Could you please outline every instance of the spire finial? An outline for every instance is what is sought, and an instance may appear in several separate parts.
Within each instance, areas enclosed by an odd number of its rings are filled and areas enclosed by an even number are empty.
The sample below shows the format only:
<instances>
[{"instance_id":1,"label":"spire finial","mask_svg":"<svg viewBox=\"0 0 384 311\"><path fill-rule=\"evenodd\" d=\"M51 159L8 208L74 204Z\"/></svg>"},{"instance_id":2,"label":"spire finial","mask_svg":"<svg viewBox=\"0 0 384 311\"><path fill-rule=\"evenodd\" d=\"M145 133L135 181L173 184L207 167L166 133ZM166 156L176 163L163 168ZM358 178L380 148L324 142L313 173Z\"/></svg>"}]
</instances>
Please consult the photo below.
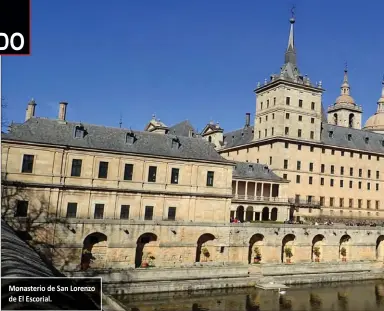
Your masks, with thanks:
<instances>
[{"instance_id":1,"label":"spire finial","mask_svg":"<svg viewBox=\"0 0 384 311\"><path fill-rule=\"evenodd\" d=\"M290 19L290 30L288 44L287 49L285 55L285 63L290 63L294 65L296 65L296 55L294 43L294 36L295 10L295 6L293 6L291 10L292 17Z\"/></svg>"}]
</instances>

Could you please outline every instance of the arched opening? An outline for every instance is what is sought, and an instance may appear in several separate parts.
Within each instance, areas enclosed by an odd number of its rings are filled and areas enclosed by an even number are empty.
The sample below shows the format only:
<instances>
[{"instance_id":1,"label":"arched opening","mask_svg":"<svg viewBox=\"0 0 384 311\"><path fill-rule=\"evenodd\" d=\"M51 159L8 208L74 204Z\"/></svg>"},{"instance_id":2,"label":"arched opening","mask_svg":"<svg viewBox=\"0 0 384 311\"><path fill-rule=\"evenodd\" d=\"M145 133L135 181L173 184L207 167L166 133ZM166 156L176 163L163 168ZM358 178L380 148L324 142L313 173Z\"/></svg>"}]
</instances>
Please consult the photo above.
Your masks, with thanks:
<instances>
[{"instance_id":1,"label":"arched opening","mask_svg":"<svg viewBox=\"0 0 384 311\"><path fill-rule=\"evenodd\" d=\"M285 262L290 263L292 258L294 254L294 251L293 246L294 248L295 235L291 234L287 234L282 240L281 255L281 262L283 263Z\"/></svg>"},{"instance_id":2,"label":"arched opening","mask_svg":"<svg viewBox=\"0 0 384 311\"><path fill-rule=\"evenodd\" d=\"M96 232L90 234L84 239L82 251L81 262L81 270L86 270L90 267L91 262L94 268L100 268L104 267L105 261L105 257L107 249L107 237L104 233Z\"/></svg>"},{"instance_id":3,"label":"arched opening","mask_svg":"<svg viewBox=\"0 0 384 311\"><path fill-rule=\"evenodd\" d=\"M209 233L207 233L200 236L197 242L196 255L196 262L200 262L202 258L204 261L208 261L208 259L212 257L213 248L212 241L216 240L215 236Z\"/></svg>"},{"instance_id":4,"label":"arched opening","mask_svg":"<svg viewBox=\"0 0 384 311\"><path fill-rule=\"evenodd\" d=\"M149 255L154 251L152 248L157 240L157 235L156 235L152 233L144 233L138 238L136 247L135 262L135 267L138 268L144 266L142 261L145 261L149 259ZM144 250L146 250L145 254Z\"/></svg>"},{"instance_id":5,"label":"arched opening","mask_svg":"<svg viewBox=\"0 0 384 311\"><path fill-rule=\"evenodd\" d=\"M269 219L269 209L268 207L264 207L262 211L262 221L268 221Z\"/></svg>"},{"instance_id":6,"label":"arched opening","mask_svg":"<svg viewBox=\"0 0 384 311\"><path fill-rule=\"evenodd\" d=\"M271 220L273 221L277 221L278 211L279 210L275 207L276 208L272 208L271 213Z\"/></svg>"},{"instance_id":7,"label":"arched opening","mask_svg":"<svg viewBox=\"0 0 384 311\"><path fill-rule=\"evenodd\" d=\"M349 115L349 124L348 122L349 128L353 128L354 126L354 114L352 113L350 114Z\"/></svg>"},{"instance_id":8,"label":"arched opening","mask_svg":"<svg viewBox=\"0 0 384 311\"><path fill-rule=\"evenodd\" d=\"M238 206L236 212L236 217L240 222L244 222L244 207L242 206Z\"/></svg>"},{"instance_id":9,"label":"arched opening","mask_svg":"<svg viewBox=\"0 0 384 311\"><path fill-rule=\"evenodd\" d=\"M246 221L252 221L253 219L254 211L253 213L253 208L252 206L248 206L246 212Z\"/></svg>"},{"instance_id":10,"label":"arched opening","mask_svg":"<svg viewBox=\"0 0 384 311\"><path fill-rule=\"evenodd\" d=\"M323 256L323 243L325 239L323 235L319 234L312 239L311 258L312 261L317 261L319 262Z\"/></svg>"},{"instance_id":11,"label":"arched opening","mask_svg":"<svg viewBox=\"0 0 384 311\"><path fill-rule=\"evenodd\" d=\"M337 113L334 113L333 117L334 121L334 125L338 125L338 117Z\"/></svg>"},{"instance_id":12,"label":"arched opening","mask_svg":"<svg viewBox=\"0 0 384 311\"><path fill-rule=\"evenodd\" d=\"M351 237L348 235L343 235L340 240L339 247L339 257L343 260L341 261L345 261L348 260L346 259L351 257L350 250L350 245Z\"/></svg>"},{"instance_id":13,"label":"arched opening","mask_svg":"<svg viewBox=\"0 0 384 311\"><path fill-rule=\"evenodd\" d=\"M377 239L376 244L376 259L379 261L384 261L384 235L380 235Z\"/></svg>"},{"instance_id":14,"label":"arched opening","mask_svg":"<svg viewBox=\"0 0 384 311\"><path fill-rule=\"evenodd\" d=\"M250 265L253 261L254 263L256 258L259 261L261 260L263 245L264 236L261 234L255 234L250 238L249 243L248 258L248 262ZM261 256L258 259L257 257Z\"/></svg>"}]
</instances>

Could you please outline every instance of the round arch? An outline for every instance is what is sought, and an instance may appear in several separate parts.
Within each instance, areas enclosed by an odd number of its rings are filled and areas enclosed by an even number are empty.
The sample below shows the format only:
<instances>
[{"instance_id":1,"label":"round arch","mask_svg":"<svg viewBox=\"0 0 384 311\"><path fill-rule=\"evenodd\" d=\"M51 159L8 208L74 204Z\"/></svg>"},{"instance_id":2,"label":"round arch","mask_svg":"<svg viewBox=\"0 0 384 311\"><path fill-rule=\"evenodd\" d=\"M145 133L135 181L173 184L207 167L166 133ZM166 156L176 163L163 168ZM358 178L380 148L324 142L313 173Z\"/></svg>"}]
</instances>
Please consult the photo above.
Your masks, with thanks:
<instances>
[{"instance_id":1,"label":"round arch","mask_svg":"<svg viewBox=\"0 0 384 311\"><path fill-rule=\"evenodd\" d=\"M144 250L146 249L147 253L149 254L153 251L155 250L150 247L150 246L154 246L158 239L156 234L147 232L139 236L136 243L135 264L135 268L139 268L142 267L143 261L143 260L147 260L146 255L144 258Z\"/></svg>"},{"instance_id":2,"label":"round arch","mask_svg":"<svg viewBox=\"0 0 384 311\"><path fill-rule=\"evenodd\" d=\"M206 249L208 252L204 254L203 253L204 258L207 261L209 257L212 257L213 250L212 245L209 245L212 240L213 242L216 238L213 234L209 233L205 233L200 236L197 241L196 254L196 262L200 262L201 260L201 256L202 252Z\"/></svg>"},{"instance_id":3,"label":"round arch","mask_svg":"<svg viewBox=\"0 0 384 311\"><path fill-rule=\"evenodd\" d=\"M253 220L254 210L253 211L253 206L248 206L246 210L246 218L245 216L246 221L250 221L249 222Z\"/></svg>"},{"instance_id":4,"label":"round arch","mask_svg":"<svg viewBox=\"0 0 384 311\"><path fill-rule=\"evenodd\" d=\"M262 218L261 216L262 221L266 221L269 220L269 209L268 207L264 207L262 211Z\"/></svg>"},{"instance_id":5,"label":"round arch","mask_svg":"<svg viewBox=\"0 0 384 311\"><path fill-rule=\"evenodd\" d=\"M376 243L376 260L380 261L384 261L384 235L381 235L377 238Z\"/></svg>"},{"instance_id":6,"label":"round arch","mask_svg":"<svg viewBox=\"0 0 384 311\"><path fill-rule=\"evenodd\" d=\"M107 249L107 236L100 232L95 232L88 235L84 238L81 259L81 265L80 263L81 270L86 270L90 268L91 262L95 268L100 268L104 266L105 262L105 256Z\"/></svg>"},{"instance_id":7,"label":"round arch","mask_svg":"<svg viewBox=\"0 0 384 311\"><path fill-rule=\"evenodd\" d=\"M325 239L325 237L321 234L316 234L312 240L311 251L311 261L320 261L323 256L323 246Z\"/></svg>"},{"instance_id":8,"label":"round arch","mask_svg":"<svg viewBox=\"0 0 384 311\"><path fill-rule=\"evenodd\" d=\"M275 206L273 209L272 207L271 214L271 220L273 221L277 221L278 215L278 210Z\"/></svg>"},{"instance_id":9,"label":"round arch","mask_svg":"<svg viewBox=\"0 0 384 311\"><path fill-rule=\"evenodd\" d=\"M257 233L252 236L249 241L248 260L248 264L251 264L252 262L252 258L255 258L257 254L256 253L256 247L257 247L262 257L263 252L264 239L264 235Z\"/></svg>"},{"instance_id":10,"label":"round arch","mask_svg":"<svg viewBox=\"0 0 384 311\"><path fill-rule=\"evenodd\" d=\"M341 260L343 261L345 261L348 260L346 259L351 257L350 252L350 246L351 238L347 233L340 238L339 247L339 258L343 259Z\"/></svg>"},{"instance_id":11,"label":"round arch","mask_svg":"<svg viewBox=\"0 0 384 311\"><path fill-rule=\"evenodd\" d=\"M286 260L289 263L294 254L294 243L296 238L295 235L291 234L286 234L282 240L281 253L281 261L283 264ZM289 248L291 250L292 256L288 257L287 255L286 257L286 249L288 249Z\"/></svg>"},{"instance_id":12,"label":"round arch","mask_svg":"<svg viewBox=\"0 0 384 311\"><path fill-rule=\"evenodd\" d=\"M236 213L236 217L240 222L244 222L244 215L245 211L243 205L242 207L241 205L237 207Z\"/></svg>"}]
</instances>

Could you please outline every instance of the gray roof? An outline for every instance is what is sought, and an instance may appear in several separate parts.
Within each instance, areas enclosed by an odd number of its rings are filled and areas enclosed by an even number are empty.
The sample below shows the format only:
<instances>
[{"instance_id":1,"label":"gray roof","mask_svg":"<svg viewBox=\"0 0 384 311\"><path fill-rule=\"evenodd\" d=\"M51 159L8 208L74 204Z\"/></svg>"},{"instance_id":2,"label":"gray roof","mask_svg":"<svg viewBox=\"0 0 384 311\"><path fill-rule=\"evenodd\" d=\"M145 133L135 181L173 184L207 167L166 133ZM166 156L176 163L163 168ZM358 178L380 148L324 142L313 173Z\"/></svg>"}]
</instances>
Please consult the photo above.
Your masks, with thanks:
<instances>
[{"instance_id":1,"label":"gray roof","mask_svg":"<svg viewBox=\"0 0 384 311\"><path fill-rule=\"evenodd\" d=\"M269 180L282 182L286 182L285 180L277 175L264 164L253 163L249 162L236 162L236 165L233 171L233 178L250 179L255 180Z\"/></svg>"},{"instance_id":2,"label":"gray roof","mask_svg":"<svg viewBox=\"0 0 384 311\"><path fill-rule=\"evenodd\" d=\"M75 138L75 128L81 123L59 121L60 120L37 118L33 118L21 124L13 124L8 133L2 135L2 140L13 140L23 142L40 143L100 150L147 155L161 156L193 160L216 161L230 164L233 163L221 157L212 145L206 141L200 138L193 138L182 136L177 136L170 134L159 134L147 132L133 131L126 129L107 127L82 123L86 133L85 138ZM130 132L134 137L134 143L127 143L126 139Z\"/></svg>"},{"instance_id":3,"label":"gray roof","mask_svg":"<svg viewBox=\"0 0 384 311\"><path fill-rule=\"evenodd\" d=\"M169 133L172 134L179 136L189 137L189 134L191 130L192 132L194 137L197 133L197 131L196 130L188 120L185 120L169 128Z\"/></svg>"},{"instance_id":4,"label":"gray roof","mask_svg":"<svg viewBox=\"0 0 384 311\"><path fill-rule=\"evenodd\" d=\"M224 142L223 148L230 148L238 146L249 143L253 140L254 135L253 126L248 126L250 127L246 127L230 132L226 133L225 132L223 136Z\"/></svg>"},{"instance_id":5,"label":"gray roof","mask_svg":"<svg viewBox=\"0 0 384 311\"><path fill-rule=\"evenodd\" d=\"M384 153L384 135L363 130L355 129L332 125L323 122L323 129L321 137L321 143L341 148L355 149L367 152L378 153ZM250 144L253 140L253 127L250 127L230 132L224 134L224 141L227 144L222 147L225 149L239 147L245 144ZM333 132L333 137L331 137L329 132ZM366 138L368 138L368 143L366 143ZM349 141L349 134L351 135Z\"/></svg>"}]
</instances>

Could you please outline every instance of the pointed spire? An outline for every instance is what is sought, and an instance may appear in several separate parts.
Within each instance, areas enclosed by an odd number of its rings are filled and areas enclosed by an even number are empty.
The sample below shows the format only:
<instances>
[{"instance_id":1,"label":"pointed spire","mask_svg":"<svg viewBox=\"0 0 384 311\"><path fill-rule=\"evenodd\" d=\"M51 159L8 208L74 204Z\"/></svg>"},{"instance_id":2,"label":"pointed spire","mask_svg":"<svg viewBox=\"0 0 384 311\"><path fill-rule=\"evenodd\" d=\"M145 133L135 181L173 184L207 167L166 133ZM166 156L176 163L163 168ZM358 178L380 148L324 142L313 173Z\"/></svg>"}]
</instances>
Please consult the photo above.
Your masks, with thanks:
<instances>
[{"instance_id":1,"label":"pointed spire","mask_svg":"<svg viewBox=\"0 0 384 311\"><path fill-rule=\"evenodd\" d=\"M345 63L344 75L343 82L341 86L341 95L350 95L350 87L348 79L348 70L347 63Z\"/></svg>"},{"instance_id":2,"label":"pointed spire","mask_svg":"<svg viewBox=\"0 0 384 311\"><path fill-rule=\"evenodd\" d=\"M295 8L294 5L291 11L292 12L292 16L290 19L290 30L288 44L287 49L285 53L285 63L290 63L296 65L296 54L294 42L294 27L295 19L294 10Z\"/></svg>"},{"instance_id":3,"label":"pointed spire","mask_svg":"<svg viewBox=\"0 0 384 311\"><path fill-rule=\"evenodd\" d=\"M378 101L377 113L384 113L384 76L383 74L382 85L382 89L381 96Z\"/></svg>"}]
</instances>

